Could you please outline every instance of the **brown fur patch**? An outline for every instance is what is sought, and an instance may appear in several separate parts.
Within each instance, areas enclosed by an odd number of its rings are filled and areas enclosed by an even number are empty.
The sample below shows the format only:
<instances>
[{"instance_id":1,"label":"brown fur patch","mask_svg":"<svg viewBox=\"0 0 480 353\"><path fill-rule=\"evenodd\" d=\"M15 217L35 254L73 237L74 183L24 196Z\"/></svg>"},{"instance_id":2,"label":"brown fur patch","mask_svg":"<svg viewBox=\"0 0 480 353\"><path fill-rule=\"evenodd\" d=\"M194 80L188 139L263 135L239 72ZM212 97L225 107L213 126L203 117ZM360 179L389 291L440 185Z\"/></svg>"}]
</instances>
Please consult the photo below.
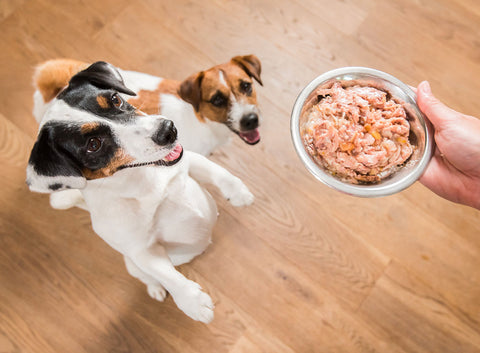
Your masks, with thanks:
<instances>
[{"instance_id":1,"label":"brown fur patch","mask_svg":"<svg viewBox=\"0 0 480 353\"><path fill-rule=\"evenodd\" d=\"M91 123L86 123L81 126L81 133L84 134L88 133L92 131L93 131L99 127L99 123L93 122L89 122Z\"/></svg>"},{"instance_id":2,"label":"brown fur patch","mask_svg":"<svg viewBox=\"0 0 480 353\"><path fill-rule=\"evenodd\" d=\"M173 80L163 79L155 90L151 91L147 90L140 90L137 95L137 96L129 99L128 102L138 109L145 113L150 115L155 114L159 114L161 109L161 103L160 94L170 94L178 96L178 89L180 82Z\"/></svg>"},{"instance_id":3,"label":"brown fur patch","mask_svg":"<svg viewBox=\"0 0 480 353\"><path fill-rule=\"evenodd\" d=\"M57 96L62 89L67 86L70 78L80 71L88 67L88 64L79 61L68 59L55 59L44 62L44 63L37 66L34 76L34 83L36 87L41 93L45 103L50 101Z\"/></svg>"},{"instance_id":4,"label":"brown fur patch","mask_svg":"<svg viewBox=\"0 0 480 353\"><path fill-rule=\"evenodd\" d=\"M160 108L159 104L160 100L159 93L157 90L153 91L144 90L140 90L137 94L137 96L133 98L128 99L128 103L129 103L139 110L145 113L150 115L155 114L159 114L159 110Z\"/></svg>"},{"instance_id":5,"label":"brown fur patch","mask_svg":"<svg viewBox=\"0 0 480 353\"><path fill-rule=\"evenodd\" d=\"M254 55L248 55L246 56L238 56L231 58L231 62L236 64L240 66L248 75L254 78L261 85L263 85L260 75L261 75L261 63L259 59Z\"/></svg>"},{"instance_id":6,"label":"brown fur patch","mask_svg":"<svg viewBox=\"0 0 480 353\"><path fill-rule=\"evenodd\" d=\"M231 91L230 87L226 86L224 83L220 82L220 70L216 68L213 68L205 71L201 86L201 96L202 98L199 107L199 115L213 121L222 123L227 121L228 117L228 105L221 107L215 107L210 102L211 98L218 92L220 92L228 99L230 99Z\"/></svg>"},{"instance_id":7,"label":"brown fur patch","mask_svg":"<svg viewBox=\"0 0 480 353\"><path fill-rule=\"evenodd\" d=\"M249 104L253 105L257 105L257 102L255 86L249 75L244 72L243 70L239 70L232 67L228 64L229 71L225 71L225 78L228 84L231 88L233 93L238 101ZM252 92L249 96L240 91L240 82L243 81L252 82Z\"/></svg>"},{"instance_id":8,"label":"brown fur patch","mask_svg":"<svg viewBox=\"0 0 480 353\"><path fill-rule=\"evenodd\" d=\"M160 83L158 87L158 89L159 93L170 94L174 95L178 97L178 90L180 85L179 81L167 79L163 79Z\"/></svg>"},{"instance_id":9,"label":"brown fur patch","mask_svg":"<svg viewBox=\"0 0 480 353\"><path fill-rule=\"evenodd\" d=\"M99 95L96 99L97 102L101 108L106 109L110 107L109 103L106 97Z\"/></svg>"},{"instance_id":10,"label":"brown fur patch","mask_svg":"<svg viewBox=\"0 0 480 353\"><path fill-rule=\"evenodd\" d=\"M126 164L133 162L134 158L126 154L123 150L119 149L108 165L103 168L93 171L89 169L84 169L82 172L86 179L89 180L107 177L113 175L118 169L120 167Z\"/></svg>"}]
</instances>

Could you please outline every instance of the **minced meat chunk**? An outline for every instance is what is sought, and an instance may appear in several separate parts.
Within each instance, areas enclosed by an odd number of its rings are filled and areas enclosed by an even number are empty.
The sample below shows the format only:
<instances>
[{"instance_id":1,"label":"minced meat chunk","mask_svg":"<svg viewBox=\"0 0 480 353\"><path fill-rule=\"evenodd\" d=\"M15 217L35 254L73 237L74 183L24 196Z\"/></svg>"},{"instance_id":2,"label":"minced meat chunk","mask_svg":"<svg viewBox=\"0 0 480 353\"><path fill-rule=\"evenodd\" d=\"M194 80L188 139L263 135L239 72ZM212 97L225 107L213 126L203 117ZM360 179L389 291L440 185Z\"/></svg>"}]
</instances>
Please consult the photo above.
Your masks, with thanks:
<instances>
[{"instance_id":1,"label":"minced meat chunk","mask_svg":"<svg viewBox=\"0 0 480 353\"><path fill-rule=\"evenodd\" d=\"M339 83L335 83L330 89L319 89L316 93L320 100L304 113L307 114L303 128L303 139L308 151L315 160L334 175L344 180L355 184L362 183L375 183L385 178L393 173L408 160L412 153L414 148L409 141L410 126L403 106L388 98L387 93L372 87L354 86L345 88Z\"/></svg>"}]
</instances>

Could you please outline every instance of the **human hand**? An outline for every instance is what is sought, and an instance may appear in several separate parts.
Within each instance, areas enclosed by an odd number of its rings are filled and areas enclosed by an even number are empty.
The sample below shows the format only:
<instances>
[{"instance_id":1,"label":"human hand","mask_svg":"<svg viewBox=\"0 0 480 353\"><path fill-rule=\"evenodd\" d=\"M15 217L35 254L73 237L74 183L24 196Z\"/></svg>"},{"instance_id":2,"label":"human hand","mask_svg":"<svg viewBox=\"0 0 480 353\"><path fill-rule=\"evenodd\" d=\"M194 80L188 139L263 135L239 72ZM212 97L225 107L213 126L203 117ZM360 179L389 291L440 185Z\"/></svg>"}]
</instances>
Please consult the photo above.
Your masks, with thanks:
<instances>
[{"instance_id":1,"label":"human hand","mask_svg":"<svg viewBox=\"0 0 480 353\"><path fill-rule=\"evenodd\" d=\"M419 107L433 125L435 129L435 138L436 147L434 155L420 181L424 185L440 196L454 202L463 204L480 209L480 120L474 117L463 114L449 108L439 101L432 93L428 82L424 81L417 87L417 100Z\"/></svg>"}]
</instances>

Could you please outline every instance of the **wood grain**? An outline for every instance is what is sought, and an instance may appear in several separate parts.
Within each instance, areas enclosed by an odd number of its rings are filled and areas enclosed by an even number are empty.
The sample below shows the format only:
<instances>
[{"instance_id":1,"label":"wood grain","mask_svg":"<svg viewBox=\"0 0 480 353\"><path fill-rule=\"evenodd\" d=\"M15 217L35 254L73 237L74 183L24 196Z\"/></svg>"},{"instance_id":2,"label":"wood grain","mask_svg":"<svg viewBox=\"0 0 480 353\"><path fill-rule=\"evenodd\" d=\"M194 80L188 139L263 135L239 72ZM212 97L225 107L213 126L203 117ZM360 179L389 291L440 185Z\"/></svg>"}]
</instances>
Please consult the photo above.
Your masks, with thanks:
<instances>
[{"instance_id":1,"label":"wood grain","mask_svg":"<svg viewBox=\"0 0 480 353\"><path fill-rule=\"evenodd\" d=\"M480 211L445 201L418 183L396 195L378 199L360 199L338 193L317 182L301 164L290 141L289 118L294 101L302 88L321 72L343 66L363 65L389 72L412 86L429 79L436 95L453 108L479 117L480 65L480 4L473 0L328 1L324 0L159 1L149 0L92 1L14 0L0 3L0 163L0 352L182 352L274 353L313 352L480 352ZM49 58L66 57L87 61L106 60L117 66L179 80L234 56L254 54L261 58L263 87L256 89L263 117L260 143L252 148L235 137L210 157L240 177L256 196L254 205L234 209L213 186L207 186L218 203L220 214L213 236L213 243L203 255L178 269L189 278L199 283L212 297L216 305L214 321L208 326L191 320L178 310L170 296L163 304L150 299L142 283L128 275L121 258L92 231L88 213L78 209L59 211L50 208L47 196L29 192L25 184L25 169L38 127L32 115L32 77L34 65Z\"/></svg>"}]
</instances>

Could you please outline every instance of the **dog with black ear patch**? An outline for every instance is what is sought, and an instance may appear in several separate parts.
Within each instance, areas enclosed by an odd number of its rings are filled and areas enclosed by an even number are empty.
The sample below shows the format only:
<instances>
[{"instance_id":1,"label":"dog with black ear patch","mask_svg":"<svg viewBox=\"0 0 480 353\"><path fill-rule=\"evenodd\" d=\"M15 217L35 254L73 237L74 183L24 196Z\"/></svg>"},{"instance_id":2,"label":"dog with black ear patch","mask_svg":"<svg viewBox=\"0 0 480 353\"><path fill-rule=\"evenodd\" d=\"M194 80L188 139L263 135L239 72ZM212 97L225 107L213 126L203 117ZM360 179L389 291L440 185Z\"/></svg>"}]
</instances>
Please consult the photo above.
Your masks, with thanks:
<instances>
[{"instance_id":1,"label":"dog with black ear patch","mask_svg":"<svg viewBox=\"0 0 480 353\"><path fill-rule=\"evenodd\" d=\"M134 95L135 93L126 87L120 74L112 65L98 61L72 77L68 86L49 103L39 128L38 138L32 150L27 169L27 183L32 191L49 193L60 190L79 189L90 213L94 231L116 250L123 254L129 273L146 284L150 296L162 302L168 291L179 308L192 318L207 323L213 319L213 302L198 284L186 278L176 270L175 266L188 262L204 251L210 242L212 230L217 218L216 204L210 195L199 183L210 183L216 185L233 206L243 206L253 203L253 196L241 180L199 154L185 151L178 142L178 134L174 123L159 115L146 115L129 104L120 94Z\"/></svg>"}]
</instances>

